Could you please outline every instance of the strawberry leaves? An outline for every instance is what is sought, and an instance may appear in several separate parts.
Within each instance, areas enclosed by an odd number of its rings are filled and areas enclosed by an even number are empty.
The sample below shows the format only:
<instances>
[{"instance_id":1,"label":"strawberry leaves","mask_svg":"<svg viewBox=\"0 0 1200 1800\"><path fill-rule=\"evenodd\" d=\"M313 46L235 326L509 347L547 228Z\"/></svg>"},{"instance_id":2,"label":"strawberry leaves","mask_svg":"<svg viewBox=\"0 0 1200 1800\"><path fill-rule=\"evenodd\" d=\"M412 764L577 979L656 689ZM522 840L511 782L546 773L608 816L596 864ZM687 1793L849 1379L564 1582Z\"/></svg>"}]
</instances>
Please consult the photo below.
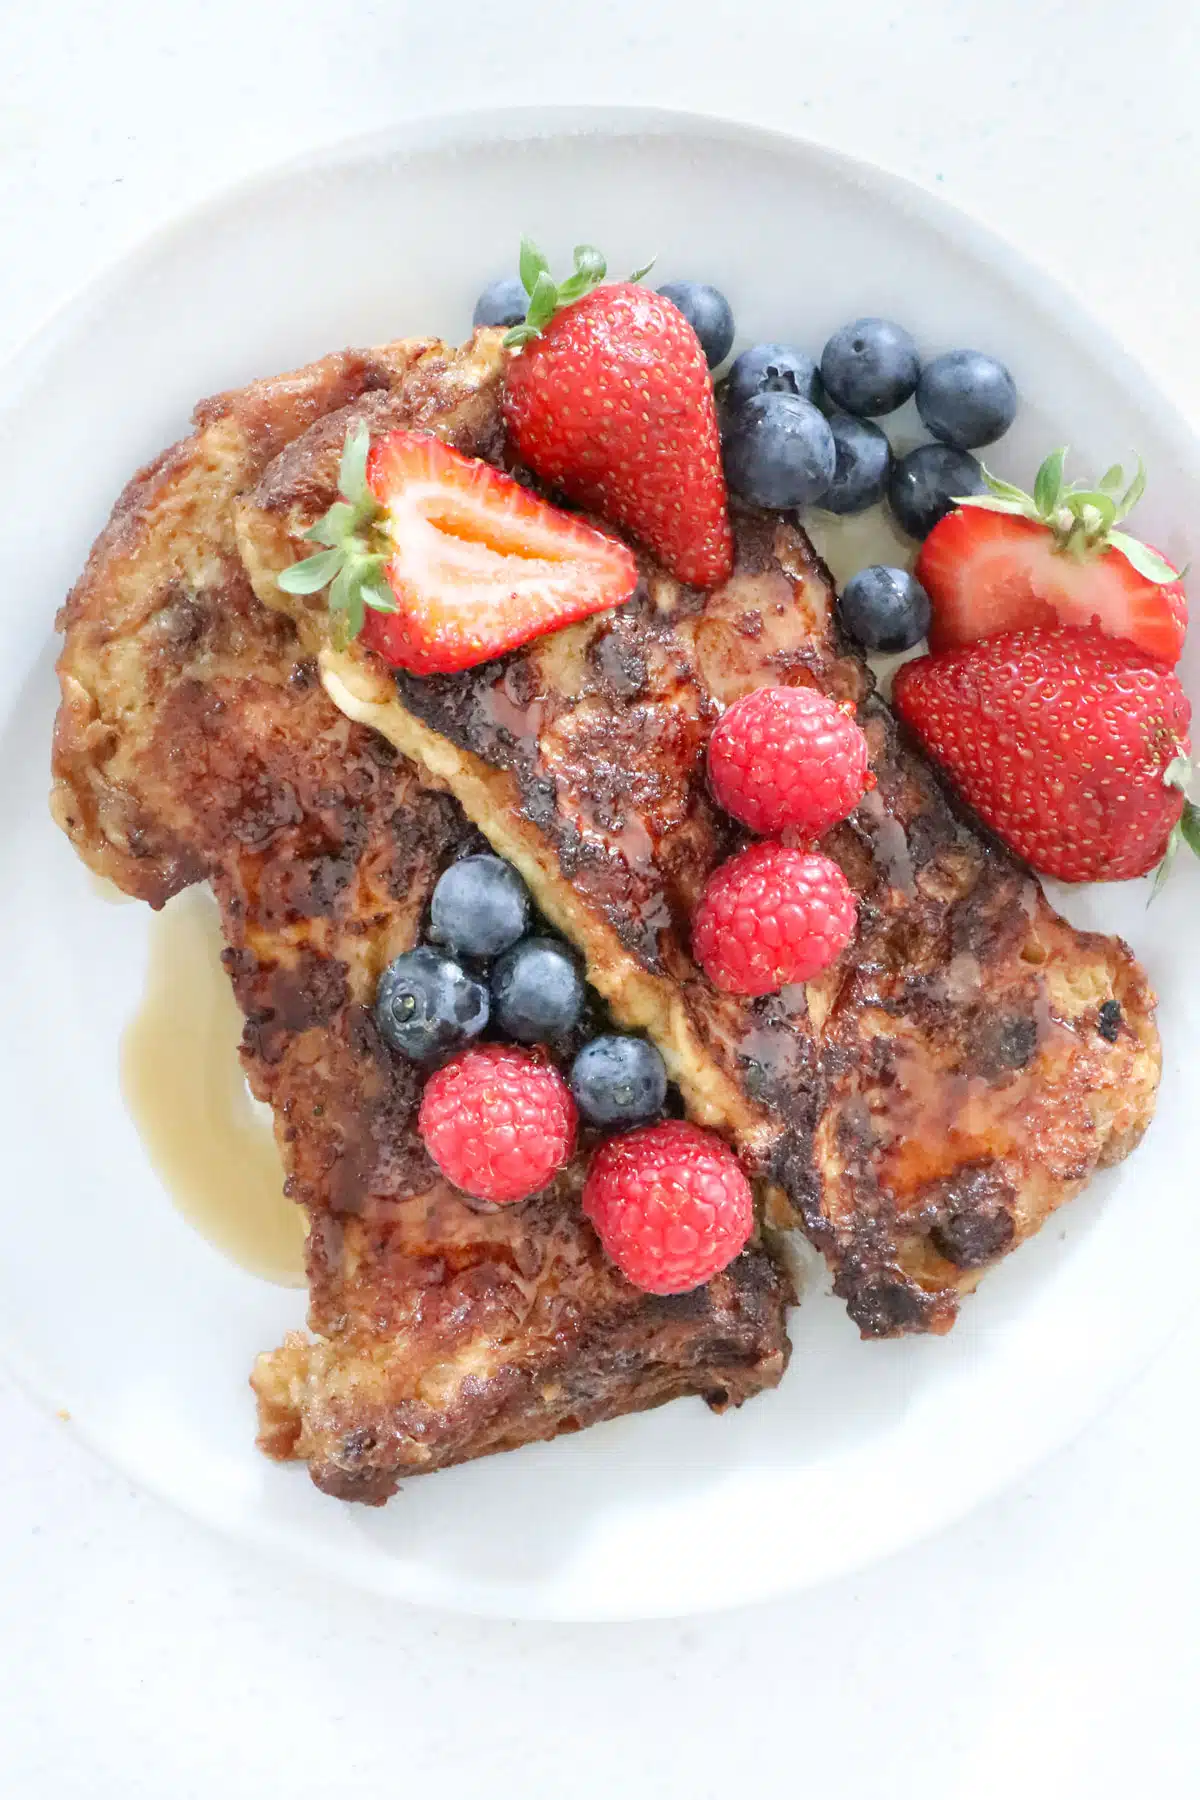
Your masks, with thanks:
<instances>
[{"instance_id":1,"label":"strawberry leaves","mask_svg":"<svg viewBox=\"0 0 1200 1800\"><path fill-rule=\"evenodd\" d=\"M560 283L556 283L550 273L548 260L528 237L522 237L519 259L519 275L529 299L525 322L509 329L503 341L506 347L517 348L538 336L557 310L583 297L603 281L607 272L606 258L593 246L581 245L574 247L574 272Z\"/></svg>"},{"instance_id":2,"label":"strawberry leaves","mask_svg":"<svg viewBox=\"0 0 1200 1800\"><path fill-rule=\"evenodd\" d=\"M307 595L318 591L330 583L341 568L343 559L339 548L330 548L290 566L280 577L280 584L286 591L299 595Z\"/></svg>"},{"instance_id":3,"label":"strawberry leaves","mask_svg":"<svg viewBox=\"0 0 1200 1800\"><path fill-rule=\"evenodd\" d=\"M1107 534L1107 541L1110 547L1118 550L1138 573L1150 581L1163 585L1169 585L1179 579L1179 573L1156 552L1140 541L1123 532L1111 530Z\"/></svg>"},{"instance_id":4,"label":"strawberry leaves","mask_svg":"<svg viewBox=\"0 0 1200 1800\"><path fill-rule=\"evenodd\" d=\"M574 270L560 283L553 279L546 257L528 237L522 237L518 267L521 281L529 298L525 321L509 328L503 340L505 348L518 348L539 336L556 312L581 299L604 281L607 273L606 258L592 245L577 245L573 251ZM629 278L633 282L640 281L654 265L652 258Z\"/></svg>"},{"instance_id":5,"label":"strawberry leaves","mask_svg":"<svg viewBox=\"0 0 1200 1800\"><path fill-rule=\"evenodd\" d=\"M1035 507L1044 518L1050 516L1058 505L1063 490L1066 449L1062 448L1051 453L1040 466L1035 481L1033 498Z\"/></svg>"},{"instance_id":6,"label":"strawberry leaves","mask_svg":"<svg viewBox=\"0 0 1200 1800\"><path fill-rule=\"evenodd\" d=\"M518 271L523 286L530 297L534 294L539 277L549 274L549 264L543 254L529 237L523 236L521 240Z\"/></svg>"},{"instance_id":7,"label":"strawberry leaves","mask_svg":"<svg viewBox=\"0 0 1200 1800\"><path fill-rule=\"evenodd\" d=\"M1139 540L1114 528L1132 511L1145 493L1146 473L1141 458L1128 485L1120 465L1112 465L1094 487L1065 481L1066 448L1053 450L1037 471L1032 496L983 469L987 492L957 499L955 505L1025 517L1052 530L1058 551L1082 559L1115 548L1144 579L1160 585L1171 585L1180 575L1163 557Z\"/></svg>"},{"instance_id":8,"label":"strawberry leaves","mask_svg":"<svg viewBox=\"0 0 1200 1800\"><path fill-rule=\"evenodd\" d=\"M338 485L340 497L305 534L308 540L326 547L280 572L278 582L283 591L296 595L310 595L329 587L328 603L335 641L341 647L361 633L367 608L383 613L396 612L396 604L385 575L387 554L377 549L374 529L382 512L367 483L367 462L371 439L366 424L359 423L348 431L340 461Z\"/></svg>"},{"instance_id":9,"label":"strawberry leaves","mask_svg":"<svg viewBox=\"0 0 1200 1800\"><path fill-rule=\"evenodd\" d=\"M1186 756L1175 756L1165 770L1162 777L1164 786L1176 788L1184 794L1184 805L1179 819L1172 829L1162 858L1154 872L1154 878L1148 904L1157 896L1165 882L1182 843L1186 844L1193 854L1200 856L1200 808L1187 797L1187 790L1192 774L1192 765Z\"/></svg>"}]
</instances>

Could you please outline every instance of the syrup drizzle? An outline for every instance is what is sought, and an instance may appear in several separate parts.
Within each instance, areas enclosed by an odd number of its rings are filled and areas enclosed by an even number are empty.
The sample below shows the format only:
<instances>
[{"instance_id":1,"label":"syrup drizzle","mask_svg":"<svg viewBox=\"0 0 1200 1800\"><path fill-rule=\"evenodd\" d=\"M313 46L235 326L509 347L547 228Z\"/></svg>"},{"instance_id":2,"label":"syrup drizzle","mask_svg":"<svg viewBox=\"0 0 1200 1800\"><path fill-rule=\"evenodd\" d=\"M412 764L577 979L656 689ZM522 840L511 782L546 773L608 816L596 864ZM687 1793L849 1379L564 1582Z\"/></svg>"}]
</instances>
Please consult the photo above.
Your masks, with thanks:
<instances>
[{"instance_id":1,"label":"syrup drizzle","mask_svg":"<svg viewBox=\"0 0 1200 1800\"><path fill-rule=\"evenodd\" d=\"M124 1032L121 1045L121 1080L126 1103L152 1164L182 1216L216 1248L247 1271L276 1284L293 1287L304 1285L304 1222L302 1212L283 1193L283 1170L268 1111L249 1094L236 1050L243 1022L220 958L223 942L216 908L207 890L191 889L175 897L153 920L146 986L141 1005Z\"/></svg>"}]
</instances>

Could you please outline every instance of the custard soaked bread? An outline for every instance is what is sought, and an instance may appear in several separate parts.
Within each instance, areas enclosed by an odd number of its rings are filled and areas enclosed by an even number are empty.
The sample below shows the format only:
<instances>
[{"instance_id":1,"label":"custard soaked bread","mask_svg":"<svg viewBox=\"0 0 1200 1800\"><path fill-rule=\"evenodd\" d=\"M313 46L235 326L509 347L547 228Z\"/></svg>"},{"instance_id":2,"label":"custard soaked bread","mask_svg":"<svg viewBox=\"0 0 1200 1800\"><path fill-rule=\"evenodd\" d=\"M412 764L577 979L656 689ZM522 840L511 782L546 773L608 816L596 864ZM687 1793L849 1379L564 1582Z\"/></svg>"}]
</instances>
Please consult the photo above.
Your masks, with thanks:
<instances>
[{"instance_id":1,"label":"custard soaked bread","mask_svg":"<svg viewBox=\"0 0 1200 1800\"><path fill-rule=\"evenodd\" d=\"M341 443L340 408L431 424L442 418L480 447L498 447L491 401L438 345L404 344L363 356L348 353L202 405L195 431L130 482L62 614L61 701L54 748L54 814L90 867L156 907L191 882L212 882L228 946L224 959L246 1018L242 1055L253 1092L272 1106L290 1194L308 1214L309 1329L257 1361L260 1443L272 1456L304 1458L321 1489L344 1498L381 1502L403 1477L694 1393L721 1407L776 1383L786 1362L786 1283L762 1250L750 1249L696 1293L665 1299L637 1292L607 1260L577 1204L587 1144L546 1193L519 1207L491 1208L464 1198L431 1165L414 1127L421 1073L383 1045L370 1012L376 980L389 961L416 941L432 885L447 862L480 842L453 798L431 789L382 736L341 716L327 697L292 623L256 600L236 550L232 506L294 438Z\"/></svg>"},{"instance_id":2,"label":"custard soaked bread","mask_svg":"<svg viewBox=\"0 0 1200 1800\"><path fill-rule=\"evenodd\" d=\"M393 672L359 644L338 650L329 642L324 598L285 594L277 576L310 548L303 536L336 497L338 455L351 427L426 423L475 456L500 455L500 334L481 332L461 353L427 345L382 397L350 402L278 453L237 511L240 552L260 599L292 616L344 714L373 727L450 791L497 851L523 871L543 912L581 947L591 979L622 1023L654 1037L694 1119L724 1131L765 1185L774 1222L797 1221L828 1258L837 1290L865 1336L948 1329L985 1268L1032 1233L1092 1175L1133 1148L1151 1116L1160 1065L1152 997L1139 968L1119 940L1073 930L1048 905L1037 882L951 803L922 759L902 740L864 665L839 639L831 580L802 532L776 515L736 516L733 578L708 593L682 586L646 559L629 603L462 674L421 678ZM859 895L859 929L852 947L820 978L753 1001L716 991L690 958L690 919L709 873L744 840L710 802L703 777L703 746L721 707L757 686L806 683L854 706L869 741L877 787L824 842ZM447 404L438 418L421 412L432 366Z\"/></svg>"}]
</instances>

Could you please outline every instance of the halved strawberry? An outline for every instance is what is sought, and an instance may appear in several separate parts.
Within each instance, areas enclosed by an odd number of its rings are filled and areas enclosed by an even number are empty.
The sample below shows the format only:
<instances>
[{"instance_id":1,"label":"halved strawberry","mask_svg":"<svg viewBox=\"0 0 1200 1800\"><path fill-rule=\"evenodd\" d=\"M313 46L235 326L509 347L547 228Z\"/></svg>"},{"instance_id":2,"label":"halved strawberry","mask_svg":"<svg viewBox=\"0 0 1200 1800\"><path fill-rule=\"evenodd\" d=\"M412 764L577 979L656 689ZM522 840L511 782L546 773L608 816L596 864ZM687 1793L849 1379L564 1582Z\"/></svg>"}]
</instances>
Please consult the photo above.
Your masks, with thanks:
<instances>
[{"instance_id":1,"label":"halved strawberry","mask_svg":"<svg viewBox=\"0 0 1200 1800\"><path fill-rule=\"evenodd\" d=\"M425 435L400 430L373 443L367 466L368 486L383 509L379 527L395 548L384 570L397 604L394 614L370 613L364 632L365 641L392 663L418 674L450 672L472 666L627 599L639 579L635 558L623 544L537 498L512 478Z\"/></svg>"},{"instance_id":2,"label":"halved strawberry","mask_svg":"<svg viewBox=\"0 0 1200 1800\"><path fill-rule=\"evenodd\" d=\"M330 584L330 609L340 636L358 636L391 664L421 676L467 669L628 598L639 578L635 558L624 544L540 500L507 475L423 432L396 431L369 443L364 427L348 435L340 480L342 497L308 535L329 548L284 571L279 581L286 590L305 594Z\"/></svg>"},{"instance_id":3,"label":"halved strawberry","mask_svg":"<svg viewBox=\"0 0 1200 1800\"><path fill-rule=\"evenodd\" d=\"M1179 660L1187 627L1187 602L1177 571L1150 547L1112 528L1142 493L1141 472L1119 500L1116 493L1123 480L1120 469L1111 469L1096 489L1065 486L1061 477L1065 452L1058 451L1042 465L1032 497L988 475L990 493L964 500L933 529L923 547L914 572L932 602L931 649L944 649L1008 631L1064 626L1091 626L1112 637L1126 639L1169 667Z\"/></svg>"}]
</instances>

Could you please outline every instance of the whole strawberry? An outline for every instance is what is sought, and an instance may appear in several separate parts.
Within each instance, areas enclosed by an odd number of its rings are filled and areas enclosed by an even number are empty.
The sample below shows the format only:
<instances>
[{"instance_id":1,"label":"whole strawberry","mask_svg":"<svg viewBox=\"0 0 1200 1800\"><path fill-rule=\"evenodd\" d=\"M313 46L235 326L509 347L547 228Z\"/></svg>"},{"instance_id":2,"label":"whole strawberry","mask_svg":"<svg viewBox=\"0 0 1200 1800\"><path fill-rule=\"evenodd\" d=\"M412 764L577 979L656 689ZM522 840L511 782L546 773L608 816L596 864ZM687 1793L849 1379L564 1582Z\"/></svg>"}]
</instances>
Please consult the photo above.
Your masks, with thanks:
<instances>
[{"instance_id":1,"label":"whole strawberry","mask_svg":"<svg viewBox=\"0 0 1200 1800\"><path fill-rule=\"evenodd\" d=\"M1143 875L1162 861L1179 826L1194 848L1200 840L1200 813L1186 804L1181 789L1189 747L1190 704L1174 674L1127 643L1089 628L1055 628L1006 633L962 648L910 662L897 671L892 692L897 712L986 823L1034 868L1065 881L1120 880Z\"/></svg>"},{"instance_id":2,"label":"whole strawberry","mask_svg":"<svg viewBox=\"0 0 1200 1800\"><path fill-rule=\"evenodd\" d=\"M732 570L732 542L714 396L704 351L691 325L668 299L631 281L587 289L592 252L577 251L577 275L556 288L537 252L525 245L521 271L531 296L527 319L505 338L515 349L506 376L504 415L513 450L539 477L611 523L632 533L680 580L705 588L725 581Z\"/></svg>"}]
</instances>

